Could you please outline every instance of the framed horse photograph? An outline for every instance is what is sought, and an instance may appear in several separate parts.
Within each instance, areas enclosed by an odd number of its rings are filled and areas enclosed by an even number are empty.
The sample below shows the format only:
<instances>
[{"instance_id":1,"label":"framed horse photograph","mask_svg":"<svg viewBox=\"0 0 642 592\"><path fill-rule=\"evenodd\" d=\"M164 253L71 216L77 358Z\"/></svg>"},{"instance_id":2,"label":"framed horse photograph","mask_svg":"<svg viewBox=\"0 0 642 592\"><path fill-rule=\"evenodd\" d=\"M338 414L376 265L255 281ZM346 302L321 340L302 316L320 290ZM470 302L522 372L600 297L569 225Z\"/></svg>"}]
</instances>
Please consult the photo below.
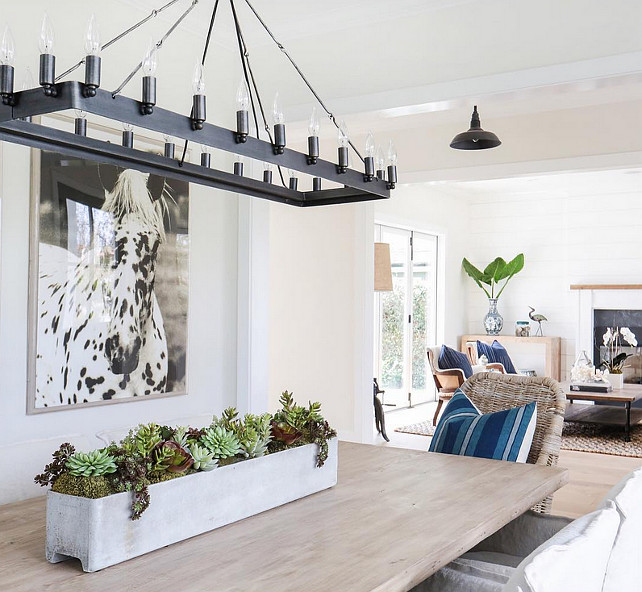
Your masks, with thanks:
<instances>
[{"instance_id":1,"label":"framed horse photograph","mask_svg":"<svg viewBox=\"0 0 642 592\"><path fill-rule=\"evenodd\" d=\"M30 346L28 370L28 413L32 413L187 394L187 330L189 283L189 183L116 166L34 149L32 153L32 184L30 234ZM161 153L163 143L146 140L144 149ZM109 137L109 130L97 130Z\"/></svg>"}]
</instances>

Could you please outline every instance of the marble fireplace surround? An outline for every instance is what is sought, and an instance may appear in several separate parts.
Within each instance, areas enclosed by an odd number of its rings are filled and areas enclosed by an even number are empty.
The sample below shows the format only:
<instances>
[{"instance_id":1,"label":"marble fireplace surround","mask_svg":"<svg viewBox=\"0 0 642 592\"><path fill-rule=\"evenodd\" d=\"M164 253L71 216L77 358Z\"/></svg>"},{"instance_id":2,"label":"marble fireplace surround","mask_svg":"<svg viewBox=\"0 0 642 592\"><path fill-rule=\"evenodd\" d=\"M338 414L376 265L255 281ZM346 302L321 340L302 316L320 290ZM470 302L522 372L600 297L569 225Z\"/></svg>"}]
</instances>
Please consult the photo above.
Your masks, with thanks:
<instances>
[{"instance_id":1,"label":"marble fireplace surround","mask_svg":"<svg viewBox=\"0 0 642 592\"><path fill-rule=\"evenodd\" d=\"M593 348L594 310L642 310L642 284L601 285L597 284L578 284L569 286L571 290L576 290L578 294L578 319L576 339L576 358L584 349L592 358Z\"/></svg>"}]
</instances>

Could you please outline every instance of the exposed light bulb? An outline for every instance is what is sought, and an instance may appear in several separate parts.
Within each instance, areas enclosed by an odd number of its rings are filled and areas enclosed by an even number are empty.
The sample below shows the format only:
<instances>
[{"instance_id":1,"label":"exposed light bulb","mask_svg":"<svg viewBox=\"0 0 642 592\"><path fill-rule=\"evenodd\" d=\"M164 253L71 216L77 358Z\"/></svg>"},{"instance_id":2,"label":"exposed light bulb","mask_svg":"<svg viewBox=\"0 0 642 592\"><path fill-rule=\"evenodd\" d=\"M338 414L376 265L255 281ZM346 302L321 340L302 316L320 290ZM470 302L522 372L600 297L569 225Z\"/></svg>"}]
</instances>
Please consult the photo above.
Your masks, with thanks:
<instances>
[{"instance_id":1,"label":"exposed light bulb","mask_svg":"<svg viewBox=\"0 0 642 592\"><path fill-rule=\"evenodd\" d=\"M382 146L379 146L376 151L376 166L377 170L384 170L385 164L385 159L386 161L384 150Z\"/></svg>"},{"instance_id":2,"label":"exposed light bulb","mask_svg":"<svg viewBox=\"0 0 642 592\"><path fill-rule=\"evenodd\" d=\"M24 74L23 81L21 86L21 90L28 90L36 87L36 83L30 68L27 67Z\"/></svg>"},{"instance_id":3,"label":"exposed light bulb","mask_svg":"<svg viewBox=\"0 0 642 592\"><path fill-rule=\"evenodd\" d=\"M100 33L96 22L95 15L92 14L88 22L84 44L86 55L90 55L99 56L101 51L101 44Z\"/></svg>"},{"instance_id":4,"label":"exposed light bulb","mask_svg":"<svg viewBox=\"0 0 642 592\"><path fill-rule=\"evenodd\" d=\"M201 95L205 94L205 80L203 64L199 61L196 65L194 69L193 78L193 89L194 95Z\"/></svg>"},{"instance_id":5,"label":"exposed light bulb","mask_svg":"<svg viewBox=\"0 0 642 592\"><path fill-rule=\"evenodd\" d=\"M376 147L374 136L372 132L369 132L366 138L365 147L365 155L369 157L375 157Z\"/></svg>"},{"instance_id":6,"label":"exposed light bulb","mask_svg":"<svg viewBox=\"0 0 642 592\"><path fill-rule=\"evenodd\" d=\"M8 23L5 27L0 45L0 64L5 65L13 66L15 55L15 41Z\"/></svg>"},{"instance_id":7,"label":"exposed light bulb","mask_svg":"<svg viewBox=\"0 0 642 592\"><path fill-rule=\"evenodd\" d=\"M243 156L239 154L240 155L236 155L235 162L240 164L244 164L245 160Z\"/></svg>"},{"instance_id":8,"label":"exposed light bulb","mask_svg":"<svg viewBox=\"0 0 642 592\"><path fill-rule=\"evenodd\" d=\"M169 134L164 134L163 136L165 144L166 143L173 143L173 139Z\"/></svg>"},{"instance_id":9,"label":"exposed light bulb","mask_svg":"<svg viewBox=\"0 0 642 592\"><path fill-rule=\"evenodd\" d=\"M297 171L292 169L289 169L289 177L292 178L296 178Z\"/></svg>"},{"instance_id":10,"label":"exposed light bulb","mask_svg":"<svg viewBox=\"0 0 642 592\"><path fill-rule=\"evenodd\" d=\"M284 115L278 91L274 96L273 107L273 116L274 124L276 125L280 124L284 124Z\"/></svg>"},{"instance_id":11,"label":"exposed light bulb","mask_svg":"<svg viewBox=\"0 0 642 592\"><path fill-rule=\"evenodd\" d=\"M84 119L87 117L87 113L83 110L79 109L75 109L74 112L76 116L76 118L80 119Z\"/></svg>"},{"instance_id":12,"label":"exposed light bulb","mask_svg":"<svg viewBox=\"0 0 642 592\"><path fill-rule=\"evenodd\" d=\"M342 120L340 123L338 131L338 142L341 147L349 147L349 136L348 129L346 123Z\"/></svg>"},{"instance_id":13,"label":"exposed light bulb","mask_svg":"<svg viewBox=\"0 0 642 592\"><path fill-rule=\"evenodd\" d=\"M43 16L39 41L40 54L53 54L54 42L55 38L53 26L46 11Z\"/></svg>"},{"instance_id":14,"label":"exposed light bulb","mask_svg":"<svg viewBox=\"0 0 642 592\"><path fill-rule=\"evenodd\" d=\"M318 136L319 131L320 127L319 119L317 113L316 107L313 106L310 117L309 121L308 130L310 136Z\"/></svg>"},{"instance_id":15,"label":"exposed light bulb","mask_svg":"<svg viewBox=\"0 0 642 592\"><path fill-rule=\"evenodd\" d=\"M267 171L273 171L274 167L274 165L273 164L268 162L264 162L264 170Z\"/></svg>"},{"instance_id":16,"label":"exposed light bulb","mask_svg":"<svg viewBox=\"0 0 642 592\"><path fill-rule=\"evenodd\" d=\"M142 68L145 76L153 76L157 70L158 60L158 50L157 46L151 38L150 42L146 53L142 62Z\"/></svg>"},{"instance_id":17,"label":"exposed light bulb","mask_svg":"<svg viewBox=\"0 0 642 592\"><path fill-rule=\"evenodd\" d=\"M247 111L249 107L250 99L249 93L246 82L243 78L239 84L236 95L237 109L240 111Z\"/></svg>"},{"instance_id":18,"label":"exposed light bulb","mask_svg":"<svg viewBox=\"0 0 642 592\"><path fill-rule=\"evenodd\" d=\"M208 146L209 145L203 144L201 146L201 153L204 154L209 154L210 152L210 147Z\"/></svg>"},{"instance_id":19,"label":"exposed light bulb","mask_svg":"<svg viewBox=\"0 0 642 592\"><path fill-rule=\"evenodd\" d=\"M398 157L396 148L392 140L389 142L388 153L388 162L389 166L397 166L397 163Z\"/></svg>"},{"instance_id":20,"label":"exposed light bulb","mask_svg":"<svg viewBox=\"0 0 642 592\"><path fill-rule=\"evenodd\" d=\"M123 130L126 132L132 132L134 131L134 127L133 125L129 123L123 122Z\"/></svg>"}]
</instances>

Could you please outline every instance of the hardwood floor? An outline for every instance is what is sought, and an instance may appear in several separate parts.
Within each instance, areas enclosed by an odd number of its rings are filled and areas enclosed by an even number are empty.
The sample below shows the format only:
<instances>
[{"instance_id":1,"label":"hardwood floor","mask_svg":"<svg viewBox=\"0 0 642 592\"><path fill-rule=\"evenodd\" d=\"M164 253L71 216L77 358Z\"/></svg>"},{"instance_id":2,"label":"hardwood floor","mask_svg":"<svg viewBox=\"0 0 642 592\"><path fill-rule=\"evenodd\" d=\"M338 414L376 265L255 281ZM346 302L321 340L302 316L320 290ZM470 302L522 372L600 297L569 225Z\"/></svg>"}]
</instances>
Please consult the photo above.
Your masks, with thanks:
<instances>
[{"instance_id":1,"label":"hardwood floor","mask_svg":"<svg viewBox=\"0 0 642 592\"><path fill-rule=\"evenodd\" d=\"M570 470L570 482L555 494L553 504L553 513L574 518L592 511L610 488L626 474L642 465L642 458L636 458L561 450L559 465ZM379 435L376 444L381 445L415 449L420 450L427 450L429 445L429 437L394 432L394 427L424 420L434 414L434 405L418 406L414 414L409 410L386 413L387 432L392 442L386 443Z\"/></svg>"}]
</instances>

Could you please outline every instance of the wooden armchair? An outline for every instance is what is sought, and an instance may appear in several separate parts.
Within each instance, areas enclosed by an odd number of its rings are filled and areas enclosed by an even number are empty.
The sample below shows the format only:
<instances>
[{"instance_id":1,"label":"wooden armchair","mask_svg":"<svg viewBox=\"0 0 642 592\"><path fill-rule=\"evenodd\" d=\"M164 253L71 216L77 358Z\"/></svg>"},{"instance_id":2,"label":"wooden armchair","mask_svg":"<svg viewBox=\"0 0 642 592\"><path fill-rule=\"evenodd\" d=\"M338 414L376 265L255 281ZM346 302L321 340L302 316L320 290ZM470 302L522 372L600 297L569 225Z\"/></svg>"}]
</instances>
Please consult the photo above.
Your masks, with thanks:
<instances>
[{"instance_id":1,"label":"wooden armchair","mask_svg":"<svg viewBox=\"0 0 642 592\"><path fill-rule=\"evenodd\" d=\"M436 425L443 404L451 399L456 389L462 386L466 379L463 370L458 368L452 369L441 369L438 362L441 349L441 346L432 346L427 349L427 354L430 367L438 394L438 404L433 419L433 425ZM486 370L491 370L501 373L505 373L503 365L499 364L491 364L485 365L472 364L474 374L475 373Z\"/></svg>"},{"instance_id":2,"label":"wooden armchair","mask_svg":"<svg viewBox=\"0 0 642 592\"><path fill-rule=\"evenodd\" d=\"M527 463L554 466L558 462L566 401L565 393L556 380L545 377L529 377L488 372L483 372L474 375L461 385L461 389L479 410L485 414L516 407L535 401L537 405L537 423ZM548 497L532 509L544 513L550 513L552 498Z\"/></svg>"}]
</instances>

